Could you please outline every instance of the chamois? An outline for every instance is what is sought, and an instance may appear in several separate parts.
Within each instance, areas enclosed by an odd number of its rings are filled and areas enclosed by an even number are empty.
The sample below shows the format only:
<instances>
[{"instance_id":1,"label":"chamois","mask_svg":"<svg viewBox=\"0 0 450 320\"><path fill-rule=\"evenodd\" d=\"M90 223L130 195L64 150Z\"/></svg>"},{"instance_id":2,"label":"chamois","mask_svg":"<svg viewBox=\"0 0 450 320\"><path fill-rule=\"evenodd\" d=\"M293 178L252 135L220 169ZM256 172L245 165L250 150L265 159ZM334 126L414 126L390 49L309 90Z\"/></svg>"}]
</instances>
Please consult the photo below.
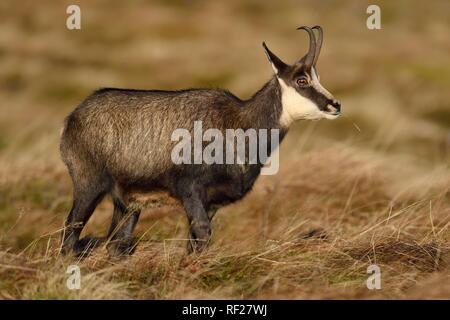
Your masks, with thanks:
<instances>
[{"instance_id":1,"label":"chamois","mask_svg":"<svg viewBox=\"0 0 450 320\"><path fill-rule=\"evenodd\" d=\"M194 121L202 121L203 128L215 128L225 133L226 129L278 129L282 140L292 122L299 119L334 119L340 115L340 103L320 84L316 66L322 44L323 32L320 26L308 27L299 27L309 34L309 50L305 56L292 65L288 65L270 51L263 41L263 48L274 71L273 77L249 99L243 101L228 91L220 89L191 89L175 91L104 88L96 91L86 98L65 120L60 145L61 156L67 167L73 183L73 205L66 221L62 237L62 252L80 255L94 241L87 237L80 240L80 233L98 204L106 194L111 195L114 206L112 221L108 235L107 249L111 256L131 254L135 246L133 231L139 219L140 209L130 209L130 195L134 192L150 192L162 189L181 202L187 215L189 226L188 252L204 250L211 236L211 221L215 213L220 207L243 198L251 189L261 171L263 163L251 164L174 164L170 155L175 143L170 138L175 129L184 128L192 133Z\"/></svg>"}]
</instances>

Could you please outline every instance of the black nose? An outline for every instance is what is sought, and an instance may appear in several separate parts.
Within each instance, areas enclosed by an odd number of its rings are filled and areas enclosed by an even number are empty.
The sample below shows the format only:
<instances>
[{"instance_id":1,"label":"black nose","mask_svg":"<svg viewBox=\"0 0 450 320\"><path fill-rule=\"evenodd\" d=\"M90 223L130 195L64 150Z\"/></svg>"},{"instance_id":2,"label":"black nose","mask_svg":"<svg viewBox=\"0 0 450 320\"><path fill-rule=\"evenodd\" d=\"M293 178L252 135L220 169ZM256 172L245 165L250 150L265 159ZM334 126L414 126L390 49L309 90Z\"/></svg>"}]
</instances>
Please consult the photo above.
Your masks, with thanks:
<instances>
[{"instance_id":1,"label":"black nose","mask_svg":"<svg viewBox=\"0 0 450 320\"><path fill-rule=\"evenodd\" d=\"M340 112L341 108L341 103L337 100L333 100L329 103L335 108L336 108L337 112Z\"/></svg>"}]
</instances>

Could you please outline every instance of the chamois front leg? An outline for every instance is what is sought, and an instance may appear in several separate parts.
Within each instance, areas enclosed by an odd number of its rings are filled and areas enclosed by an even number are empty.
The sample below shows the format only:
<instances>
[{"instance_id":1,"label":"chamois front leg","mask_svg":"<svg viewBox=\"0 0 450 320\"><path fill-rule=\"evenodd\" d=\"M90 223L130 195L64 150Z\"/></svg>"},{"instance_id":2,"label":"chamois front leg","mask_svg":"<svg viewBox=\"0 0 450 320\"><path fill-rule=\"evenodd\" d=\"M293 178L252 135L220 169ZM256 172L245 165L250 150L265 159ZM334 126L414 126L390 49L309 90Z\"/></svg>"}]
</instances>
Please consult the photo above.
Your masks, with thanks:
<instances>
[{"instance_id":1,"label":"chamois front leg","mask_svg":"<svg viewBox=\"0 0 450 320\"><path fill-rule=\"evenodd\" d=\"M223 205L211 205L207 210L207 214L210 222L212 222L213 219L217 212L222 206Z\"/></svg>"},{"instance_id":2,"label":"chamois front leg","mask_svg":"<svg viewBox=\"0 0 450 320\"><path fill-rule=\"evenodd\" d=\"M188 244L187 247L188 253L196 252L200 252L206 248L209 242L211 235L211 227L210 220L201 199L202 190L194 186L190 186L183 195L182 198L183 205L186 212L189 224Z\"/></svg>"}]
</instances>

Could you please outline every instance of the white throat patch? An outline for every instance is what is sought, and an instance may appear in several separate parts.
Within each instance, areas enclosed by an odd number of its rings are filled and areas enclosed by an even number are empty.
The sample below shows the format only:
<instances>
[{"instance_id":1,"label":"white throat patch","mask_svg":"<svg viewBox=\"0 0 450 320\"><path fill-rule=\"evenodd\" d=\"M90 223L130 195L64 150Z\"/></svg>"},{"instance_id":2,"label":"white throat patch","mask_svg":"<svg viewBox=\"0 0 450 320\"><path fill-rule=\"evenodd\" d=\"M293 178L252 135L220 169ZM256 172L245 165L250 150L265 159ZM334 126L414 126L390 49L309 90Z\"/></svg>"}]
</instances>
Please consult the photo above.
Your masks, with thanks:
<instances>
[{"instance_id":1,"label":"white throat patch","mask_svg":"<svg viewBox=\"0 0 450 320\"><path fill-rule=\"evenodd\" d=\"M296 120L303 119L310 119L308 120L320 119L324 117L323 112L319 110L318 106L311 100L303 96L297 92L294 88L287 85L281 78L277 78L280 84L281 88L281 93L282 113L280 119L280 124L285 127L291 126L289 125Z\"/></svg>"},{"instance_id":2,"label":"white throat patch","mask_svg":"<svg viewBox=\"0 0 450 320\"><path fill-rule=\"evenodd\" d=\"M288 127L293 121L303 119L312 120L316 120L324 118L331 119L335 119L340 115L335 115L321 111L315 102L303 96L297 92L295 88L291 87L285 83L283 79L277 77L281 87L282 95L281 99L282 105L282 113L280 119L280 124L285 127ZM329 99L333 99L333 95L320 84L316 70L312 67L311 80L311 85L314 89L322 94ZM275 66L274 69L276 71Z\"/></svg>"}]
</instances>

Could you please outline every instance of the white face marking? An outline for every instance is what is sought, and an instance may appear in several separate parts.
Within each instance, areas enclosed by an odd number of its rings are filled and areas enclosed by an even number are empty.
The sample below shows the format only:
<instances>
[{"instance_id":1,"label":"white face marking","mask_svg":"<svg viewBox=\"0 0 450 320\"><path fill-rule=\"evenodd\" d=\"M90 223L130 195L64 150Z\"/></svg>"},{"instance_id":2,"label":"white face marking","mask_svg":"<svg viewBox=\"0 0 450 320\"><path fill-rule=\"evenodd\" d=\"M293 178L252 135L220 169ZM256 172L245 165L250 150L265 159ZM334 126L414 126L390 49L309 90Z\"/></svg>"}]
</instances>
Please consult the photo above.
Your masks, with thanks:
<instances>
[{"instance_id":1,"label":"white face marking","mask_svg":"<svg viewBox=\"0 0 450 320\"><path fill-rule=\"evenodd\" d=\"M282 105L282 113L280 119L281 125L286 127L290 125L293 121L301 119L307 119L311 120L323 118L323 112L321 112L316 104L311 100L303 96L297 92L294 88L289 86L280 78L278 78L281 87L282 95L281 99Z\"/></svg>"},{"instance_id":2,"label":"white face marking","mask_svg":"<svg viewBox=\"0 0 450 320\"><path fill-rule=\"evenodd\" d=\"M297 92L295 88L289 86L282 79L277 77L281 87L282 95L281 99L282 105L282 113L280 119L280 124L285 127L288 127L293 121L301 119L316 120L324 118L329 119L336 119L340 115L335 115L321 111L315 102L303 96ZM314 88L316 90L330 99L334 99L330 92L325 89L319 82L315 69L313 67L312 74L311 84ZM329 110L335 110L334 106L328 105Z\"/></svg>"}]
</instances>

